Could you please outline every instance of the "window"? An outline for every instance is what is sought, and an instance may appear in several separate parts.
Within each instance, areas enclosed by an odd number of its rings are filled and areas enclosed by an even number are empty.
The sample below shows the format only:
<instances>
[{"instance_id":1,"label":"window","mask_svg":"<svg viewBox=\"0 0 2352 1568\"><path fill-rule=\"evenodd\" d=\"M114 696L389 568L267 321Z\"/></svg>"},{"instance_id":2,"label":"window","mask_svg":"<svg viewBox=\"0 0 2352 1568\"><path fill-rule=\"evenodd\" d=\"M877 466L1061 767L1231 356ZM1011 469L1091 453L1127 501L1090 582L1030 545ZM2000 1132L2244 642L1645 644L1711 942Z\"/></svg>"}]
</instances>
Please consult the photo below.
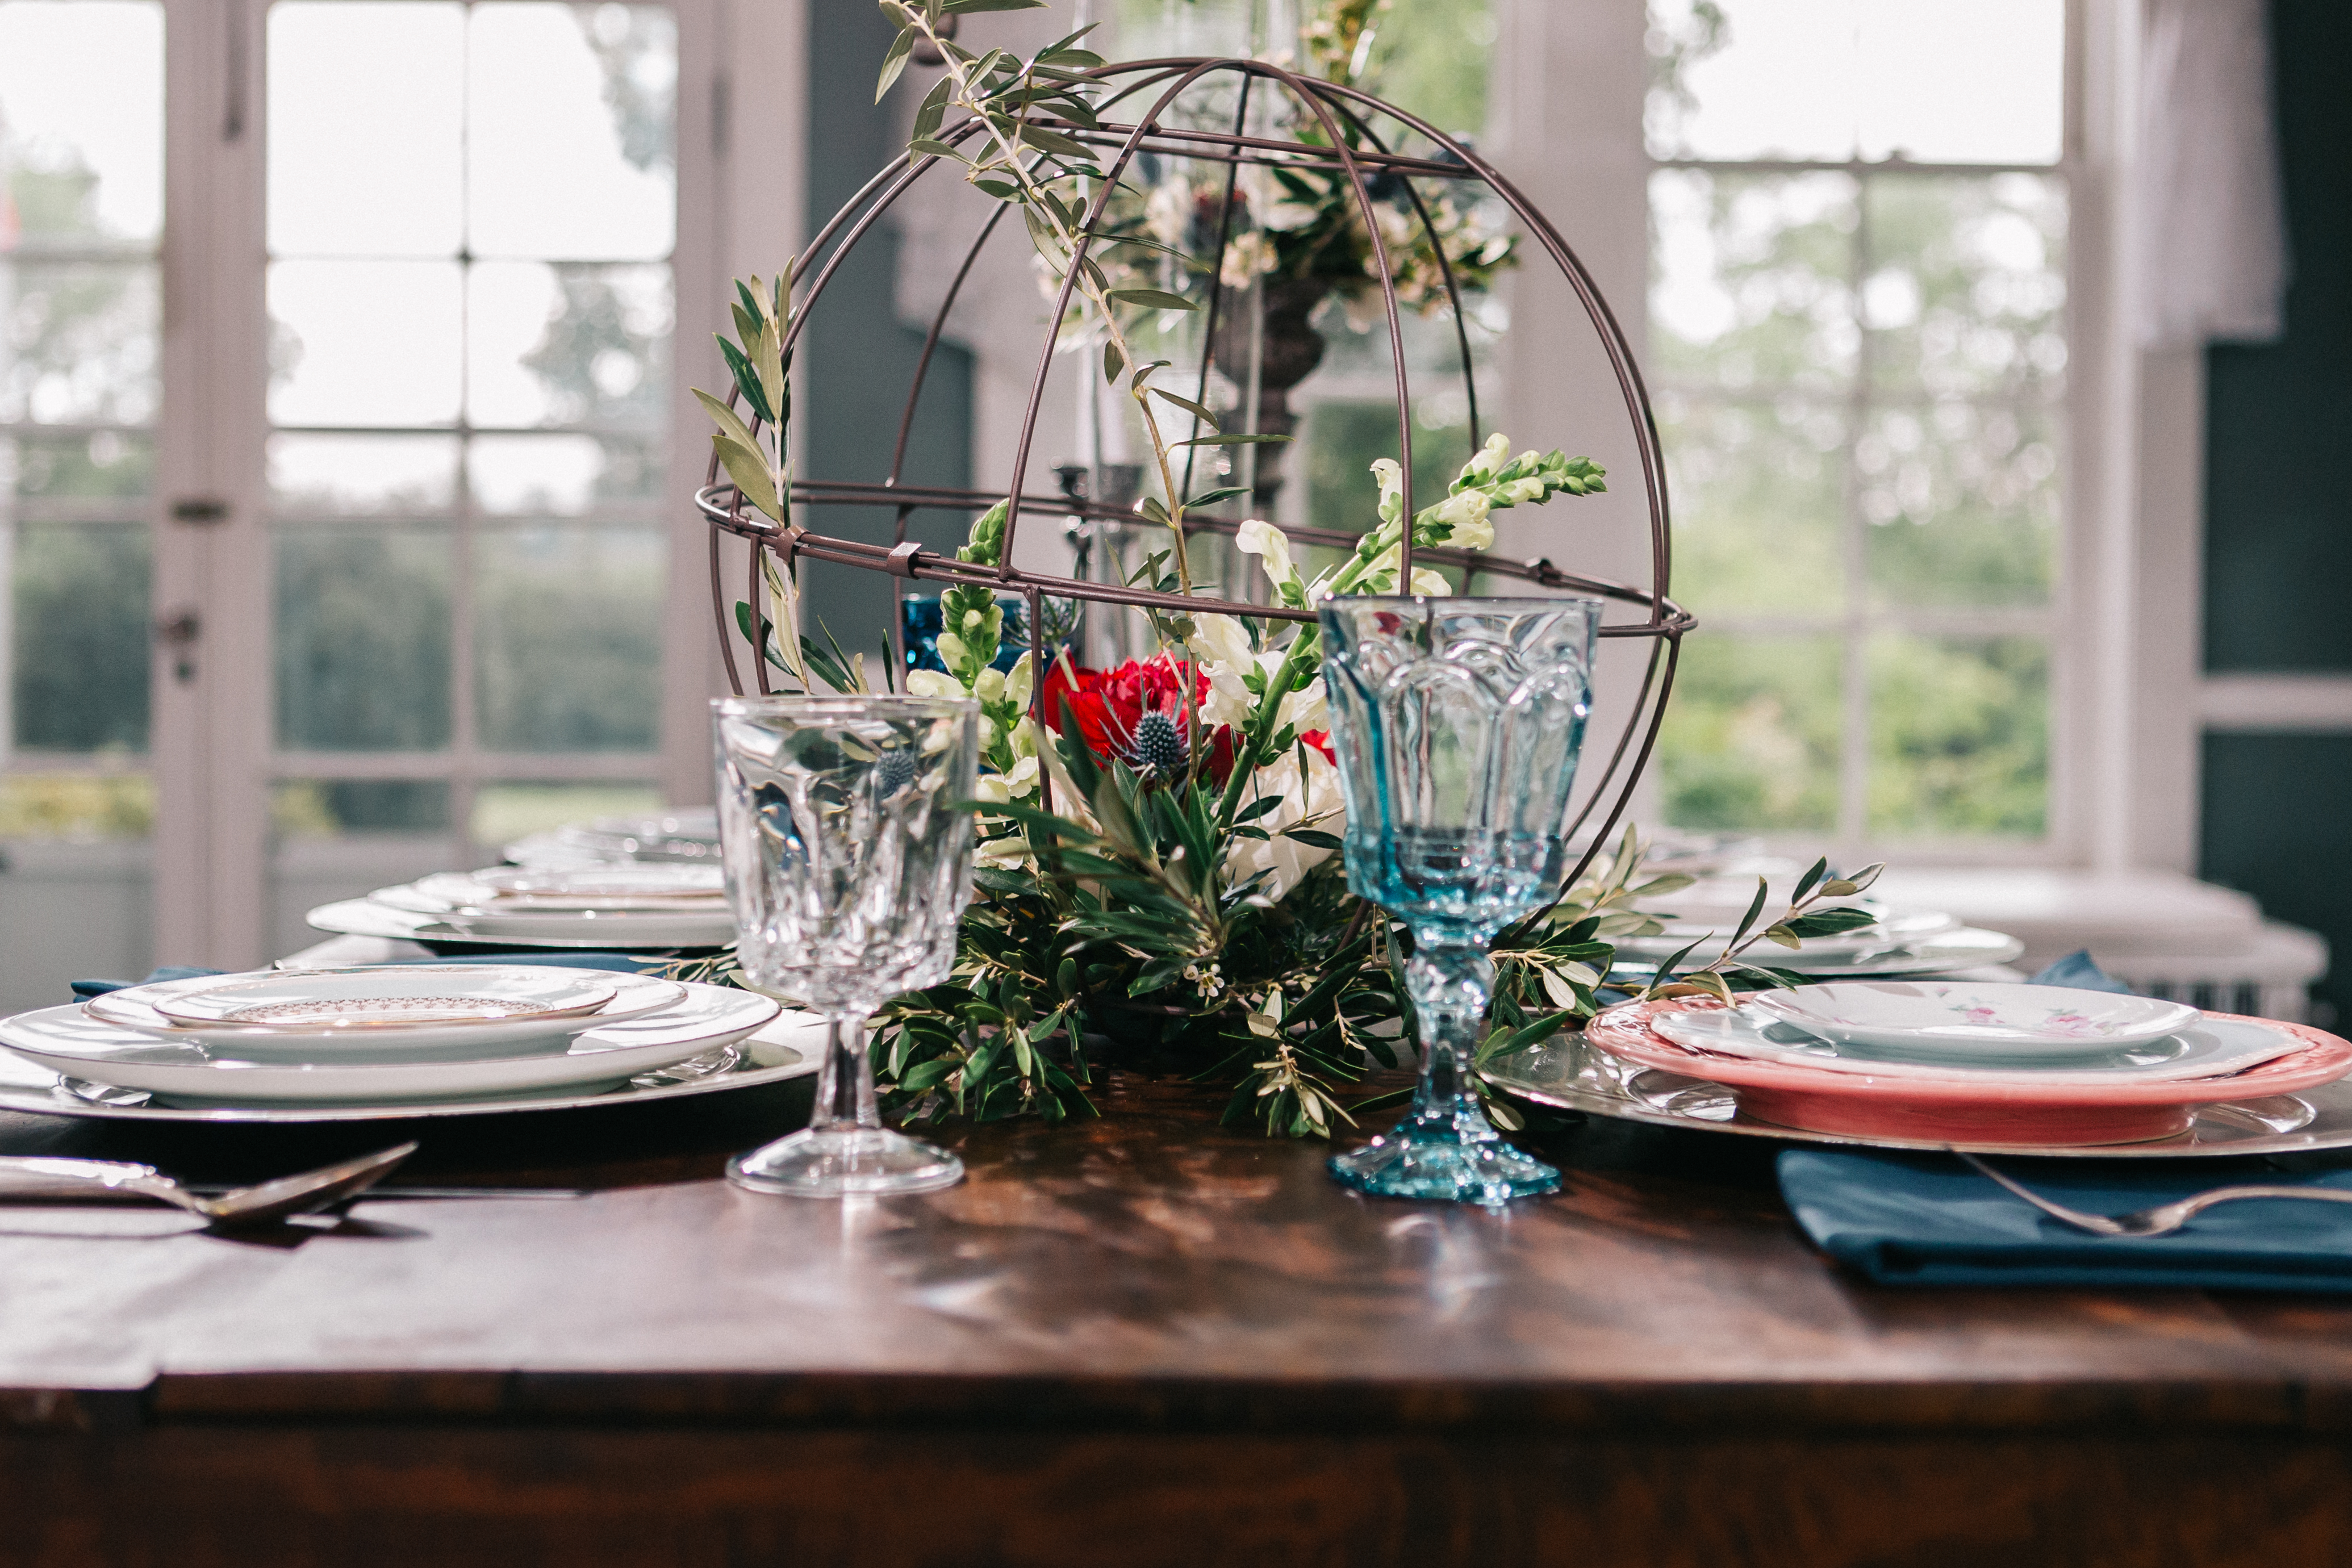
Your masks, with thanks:
<instances>
[{"instance_id":1,"label":"window","mask_svg":"<svg viewBox=\"0 0 2352 1568\"><path fill-rule=\"evenodd\" d=\"M1688 643L1658 762L1665 811L1679 825L1782 832L1841 844L2037 841L2048 836L2066 431L2068 174L2064 7L2061 0L1665 0L1653 6L1648 110L1653 246L1648 371L1668 457L1675 522L1675 593L1700 614L1703 633Z\"/></svg>"},{"instance_id":2,"label":"window","mask_svg":"<svg viewBox=\"0 0 2352 1568\"><path fill-rule=\"evenodd\" d=\"M489 852L534 802L559 820L615 806L650 806L657 734L676 185L676 25L661 6L439 0L278 0L268 20L269 470L279 874L300 884L276 921L284 942L320 888L295 865L319 837L383 835L387 860L360 880L408 873L400 858Z\"/></svg>"},{"instance_id":3,"label":"window","mask_svg":"<svg viewBox=\"0 0 2352 1568\"><path fill-rule=\"evenodd\" d=\"M680 444L694 456L670 369L674 318L718 319L712 279L674 277L682 186L708 190L719 166L716 141L677 135L681 50L709 66L712 5L501 0L0 0L0 1009L53 1002L62 975L143 969L153 924L166 960L246 964L310 943L309 906L473 858L550 821L656 803L666 644L699 669L709 622L668 602ZM714 253L709 194L690 203L695 248Z\"/></svg>"}]
</instances>

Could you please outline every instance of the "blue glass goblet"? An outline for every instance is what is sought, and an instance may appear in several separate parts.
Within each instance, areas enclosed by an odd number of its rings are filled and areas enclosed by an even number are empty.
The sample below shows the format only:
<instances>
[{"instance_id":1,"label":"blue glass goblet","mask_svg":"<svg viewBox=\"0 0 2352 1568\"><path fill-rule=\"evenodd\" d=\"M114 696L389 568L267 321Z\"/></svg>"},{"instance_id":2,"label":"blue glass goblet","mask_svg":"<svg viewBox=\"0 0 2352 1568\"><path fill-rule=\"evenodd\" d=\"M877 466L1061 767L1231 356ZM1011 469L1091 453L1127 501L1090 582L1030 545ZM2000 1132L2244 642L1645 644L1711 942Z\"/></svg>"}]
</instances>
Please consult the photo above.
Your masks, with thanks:
<instances>
[{"instance_id":1,"label":"blue glass goblet","mask_svg":"<svg viewBox=\"0 0 2352 1568\"><path fill-rule=\"evenodd\" d=\"M1595 599L1362 598L1330 600L1319 610L1331 726L1348 810L1344 858L1352 891L1405 923L1414 940L1404 979L1419 1026L1423 1072L1412 1113L1390 1132L1329 1163L1340 1182L1372 1195L1493 1203L1557 1189L1559 1172L1505 1144L1483 1111L1470 1076L1495 978L1487 947L1507 925L1555 898L1569 859L1562 828L1590 707L1591 648L1602 605Z\"/></svg>"}]
</instances>

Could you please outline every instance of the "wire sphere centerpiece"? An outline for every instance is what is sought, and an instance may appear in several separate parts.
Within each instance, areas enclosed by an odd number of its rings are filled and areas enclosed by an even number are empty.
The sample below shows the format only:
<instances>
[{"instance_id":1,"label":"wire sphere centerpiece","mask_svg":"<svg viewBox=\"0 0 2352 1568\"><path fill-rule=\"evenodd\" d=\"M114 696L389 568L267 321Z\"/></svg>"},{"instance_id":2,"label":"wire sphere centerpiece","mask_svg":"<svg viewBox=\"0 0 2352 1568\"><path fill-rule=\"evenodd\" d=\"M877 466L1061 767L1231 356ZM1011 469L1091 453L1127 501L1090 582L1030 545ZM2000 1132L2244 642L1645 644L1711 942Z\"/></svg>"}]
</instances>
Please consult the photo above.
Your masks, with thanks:
<instances>
[{"instance_id":1,"label":"wire sphere centerpiece","mask_svg":"<svg viewBox=\"0 0 2352 1568\"><path fill-rule=\"evenodd\" d=\"M1449 208L1499 202L1532 251L1567 280L1606 355L1634 440L1649 535L1646 580L1620 581L1555 562L1457 548L1416 548L1413 527L1404 528L1397 581L1411 584L1416 564L1457 572L1465 592L1490 580L1602 599L1611 610L1597 636L1648 644L1638 689L1611 734L1597 735L1567 830L1583 852L1571 883L1609 841L1654 750L1690 615L1669 597L1668 509L1662 455L1644 386L1622 329L1589 272L1552 223L1467 143L1359 89L1254 58L1164 58L1102 64L1062 74L1094 91L1096 114L1035 114L1023 125L1023 143L1078 150L1101 163L1045 328L1010 465L1014 476L1029 475L1050 373L1080 314L1080 277L1101 279L1099 231L1117 191L1137 165L1205 164L1223 189L1195 218L1213 237L1193 400L1169 399L1191 408L1206 403L1213 371L1262 395L1240 400L1251 432L1222 442L1267 441L1262 380L1274 371L1262 350L1275 291L1233 282L1234 254L1255 235L1240 231L1244 171L1259 180L1319 180L1350 204L1370 253L1363 268L1387 340L1396 408L1396 460L1407 512L1416 494L1413 398L1399 285L1400 247L1433 260L1431 298L1451 314L1473 455L1484 441L1460 267L1440 233ZM1044 572L1014 564L1023 522L1051 517L1079 531L1133 528L1150 506L1066 481L1061 493L995 492L902 482L915 414L950 312L1011 205L996 205L967 249L936 312L905 400L888 473L873 479L796 477L780 514L814 506L884 507L893 515L888 543L840 537L761 515L715 457L694 502L709 527L712 603L730 685L739 695L772 690L764 651L774 619L764 587L803 559L879 572L899 580L1012 595L1026 607L1030 701L1044 720L1053 601L1129 608L1163 617L1224 615L1311 622L1314 606L1184 591L1164 584ZM948 164L953 178L988 135L987 120L975 115L946 128L919 122L916 145L877 173L815 235L782 334L784 363L832 282L908 191ZM960 559L907 537L916 510L982 514L1003 504L1003 541L991 561ZM730 538L745 550L751 609L736 617L721 566ZM1298 546L1353 550L1364 530L1290 525L1283 532ZM1230 540L1252 525L1249 517L1183 515L1184 534ZM1179 106L1203 94L1219 94L1216 123ZM896 662L908 657L902 616L889 627ZM1268 100L1279 101L1286 119L1268 134ZM1246 486L1223 495L1264 501Z\"/></svg>"}]
</instances>

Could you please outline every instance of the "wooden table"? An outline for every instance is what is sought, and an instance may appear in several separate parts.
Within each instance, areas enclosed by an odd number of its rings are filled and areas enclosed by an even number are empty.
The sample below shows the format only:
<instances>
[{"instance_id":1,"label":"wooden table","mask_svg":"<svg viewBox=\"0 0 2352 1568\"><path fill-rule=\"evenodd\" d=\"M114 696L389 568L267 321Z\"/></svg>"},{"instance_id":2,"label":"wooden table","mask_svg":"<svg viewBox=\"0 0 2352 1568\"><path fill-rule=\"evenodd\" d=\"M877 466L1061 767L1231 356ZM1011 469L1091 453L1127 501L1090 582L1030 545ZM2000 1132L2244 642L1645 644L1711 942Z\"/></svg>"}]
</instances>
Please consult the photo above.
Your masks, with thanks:
<instances>
[{"instance_id":1,"label":"wooden table","mask_svg":"<svg viewBox=\"0 0 2352 1568\"><path fill-rule=\"evenodd\" d=\"M1499 1212L1360 1199L1325 1177L1322 1148L1218 1129L1199 1091L1113 1077L1100 1123L953 1134L971 1178L934 1197L845 1206L744 1195L718 1179L721 1159L805 1115L806 1082L691 1102L434 1125L403 1180L591 1187L587 1197L365 1203L350 1218L242 1239L204 1233L164 1211L50 1207L0 1210L0 1383L6 1429L1 1563L219 1564L1872 1564L2312 1563L2352 1560L2352 1304L2275 1296L1889 1291L1845 1277L1805 1247L1777 1200L1765 1145L1597 1122L1541 1142L1572 1173L1567 1194ZM0 1119L0 1149L140 1157L195 1179L271 1175L385 1141L363 1129L142 1129L17 1115Z\"/></svg>"}]
</instances>

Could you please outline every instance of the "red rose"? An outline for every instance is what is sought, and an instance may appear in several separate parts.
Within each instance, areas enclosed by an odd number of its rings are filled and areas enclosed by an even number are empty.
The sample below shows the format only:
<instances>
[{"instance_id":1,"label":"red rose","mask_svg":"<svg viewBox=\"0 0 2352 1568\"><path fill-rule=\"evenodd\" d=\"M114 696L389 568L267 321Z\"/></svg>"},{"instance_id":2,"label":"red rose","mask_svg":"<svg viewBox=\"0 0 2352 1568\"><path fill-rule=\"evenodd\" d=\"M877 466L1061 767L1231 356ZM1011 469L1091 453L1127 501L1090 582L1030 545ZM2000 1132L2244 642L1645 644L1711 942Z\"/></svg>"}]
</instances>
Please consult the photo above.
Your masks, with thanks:
<instances>
[{"instance_id":1,"label":"red rose","mask_svg":"<svg viewBox=\"0 0 2352 1568\"><path fill-rule=\"evenodd\" d=\"M1065 658L1050 664L1039 696L1047 727L1061 734L1065 702L1090 750L1100 759L1131 761L1138 724L1147 712L1164 714L1182 731L1189 719L1184 684L1190 674L1197 698L1207 697L1210 682L1197 665L1163 653L1143 661L1130 661L1110 671L1072 667ZM1229 727L1218 726L1207 738L1203 758L1209 777L1221 785L1231 772L1239 738Z\"/></svg>"}]
</instances>

